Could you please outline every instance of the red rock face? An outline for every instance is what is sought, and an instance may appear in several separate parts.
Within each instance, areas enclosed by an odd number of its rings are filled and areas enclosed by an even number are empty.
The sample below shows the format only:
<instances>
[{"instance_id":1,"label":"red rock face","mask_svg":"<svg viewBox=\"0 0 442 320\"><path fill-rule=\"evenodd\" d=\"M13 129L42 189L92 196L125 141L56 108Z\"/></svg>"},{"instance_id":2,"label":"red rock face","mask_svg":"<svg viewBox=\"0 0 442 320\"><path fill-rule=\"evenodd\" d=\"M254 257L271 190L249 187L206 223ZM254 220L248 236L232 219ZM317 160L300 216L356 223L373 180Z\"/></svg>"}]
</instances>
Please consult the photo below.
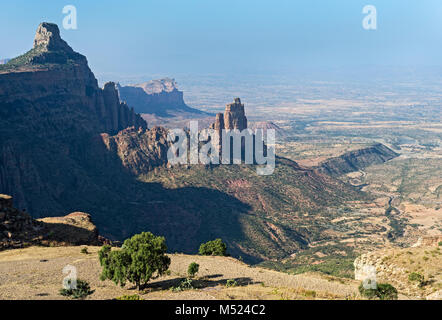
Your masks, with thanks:
<instances>
[{"instance_id":1,"label":"red rock face","mask_svg":"<svg viewBox=\"0 0 442 320\"><path fill-rule=\"evenodd\" d=\"M227 104L224 114L220 113L217 114L215 122L209 127L216 130L224 130L222 129L230 130L237 129L241 131L247 128L247 119L245 115L244 104L242 104L240 98L236 98L234 102L235 103Z\"/></svg>"},{"instance_id":2,"label":"red rock face","mask_svg":"<svg viewBox=\"0 0 442 320\"><path fill-rule=\"evenodd\" d=\"M241 131L247 128L247 119L245 115L244 106L241 102L240 98L236 98L234 103L228 104L225 111L224 116L224 121L225 129L229 130L233 129L237 129Z\"/></svg>"}]
</instances>

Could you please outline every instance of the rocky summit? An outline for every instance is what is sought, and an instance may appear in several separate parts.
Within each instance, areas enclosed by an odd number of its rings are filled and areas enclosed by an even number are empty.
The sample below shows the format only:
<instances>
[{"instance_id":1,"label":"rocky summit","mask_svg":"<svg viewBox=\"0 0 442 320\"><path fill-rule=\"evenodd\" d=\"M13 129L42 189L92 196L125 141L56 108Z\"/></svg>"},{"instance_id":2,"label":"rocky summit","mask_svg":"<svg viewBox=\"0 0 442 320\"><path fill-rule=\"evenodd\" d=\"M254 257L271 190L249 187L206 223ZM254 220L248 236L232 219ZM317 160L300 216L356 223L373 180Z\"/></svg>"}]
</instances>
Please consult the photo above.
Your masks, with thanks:
<instances>
[{"instance_id":1,"label":"rocky summit","mask_svg":"<svg viewBox=\"0 0 442 320\"><path fill-rule=\"evenodd\" d=\"M244 104L242 104L240 98L236 98L233 103L227 104L224 114L219 112L216 116L215 124L212 124L210 128L217 130L224 130L222 129L230 130L237 129L241 131L247 128L247 119L245 115Z\"/></svg>"}]
</instances>

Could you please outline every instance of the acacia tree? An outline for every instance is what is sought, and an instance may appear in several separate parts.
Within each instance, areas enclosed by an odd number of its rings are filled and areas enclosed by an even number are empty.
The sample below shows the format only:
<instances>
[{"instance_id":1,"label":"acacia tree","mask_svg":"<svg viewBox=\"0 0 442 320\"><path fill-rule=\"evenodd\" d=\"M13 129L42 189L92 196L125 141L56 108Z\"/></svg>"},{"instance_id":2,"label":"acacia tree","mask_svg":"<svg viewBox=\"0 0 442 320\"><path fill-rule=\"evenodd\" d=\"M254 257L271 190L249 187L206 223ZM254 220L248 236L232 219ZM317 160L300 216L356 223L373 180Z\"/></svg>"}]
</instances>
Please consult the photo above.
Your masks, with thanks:
<instances>
[{"instance_id":1,"label":"acacia tree","mask_svg":"<svg viewBox=\"0 0 442 320\"><path fill-rule=\"evenodd\" d=\"M226 250L227 248L225 243L223 243L221 239L216 239L208 242L200 245L199 252L200 255L205 255L222 256L226 256Z\"/></svg>"},{"instance_id":2,"label":"acacia tree","mask_svg":"<svg viewBox=\"0 0 442 320\"><path fill-rule=\"evenodd\" d=\"M167 250L164 237L158 237L149 232L144 232L124 241L122 248L118 250L111 250L110 245L103 246L99 253L99 260L102 267L102 273L100 277L101 280L111 279L115 284L120 284L123 288L127 282L134 283L139 290L153 277L155 273L158 275L162 275L168 270L171 260L166 254Z\"/></svg>"}]
</instances>

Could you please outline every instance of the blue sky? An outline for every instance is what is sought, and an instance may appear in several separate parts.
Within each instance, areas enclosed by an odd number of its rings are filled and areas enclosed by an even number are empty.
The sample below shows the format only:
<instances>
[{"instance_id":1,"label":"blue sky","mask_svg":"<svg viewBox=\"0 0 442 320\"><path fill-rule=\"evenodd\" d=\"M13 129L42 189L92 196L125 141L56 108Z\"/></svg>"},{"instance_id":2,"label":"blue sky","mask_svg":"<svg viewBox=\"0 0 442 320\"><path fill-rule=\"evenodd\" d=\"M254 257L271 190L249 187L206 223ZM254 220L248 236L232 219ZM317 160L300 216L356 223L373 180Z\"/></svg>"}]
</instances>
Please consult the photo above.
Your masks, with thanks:
<instances>
[{"instance_id":1,"label":"blue sky","mask_svg":"<svg viewBox=\"0 0 442 320\"><path fill-rule=\"evenodd\" d=\"M174 72L187 73L257 72L321 67L326 68L338 67L347 68L376 65L383 66L440 66L442 62L442 0L335 0L164 0L100 1L72 0L68 1L52 0L41 1L16 0L2 2L0 8L0 23L1 37L0 58L13 57L30 49L36 27L42 21L56 22L61 28L63 18L62 7L71 4L77 6L78 30L61 30L62 36L77 51L87 56L93 71L97 73L111 73L125 75L147 73L173 74ZM378 13L378 29L373 32L362 29L362 8L367 4L375 5Z\"/></svg>"}]
</instances>

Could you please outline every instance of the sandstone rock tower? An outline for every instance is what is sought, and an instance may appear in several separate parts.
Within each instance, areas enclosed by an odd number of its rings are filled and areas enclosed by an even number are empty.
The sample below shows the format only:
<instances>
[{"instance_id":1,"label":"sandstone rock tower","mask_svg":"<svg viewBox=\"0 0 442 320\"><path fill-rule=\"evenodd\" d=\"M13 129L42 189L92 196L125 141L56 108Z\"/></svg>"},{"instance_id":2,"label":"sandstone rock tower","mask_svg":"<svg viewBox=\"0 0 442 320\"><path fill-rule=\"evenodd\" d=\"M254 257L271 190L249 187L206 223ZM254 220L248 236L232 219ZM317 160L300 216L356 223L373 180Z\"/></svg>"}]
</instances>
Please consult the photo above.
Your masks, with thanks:
<instances>
[{"instance_id":1,"label":"sandstone rock tower","mask_svg":"<svg viewBox=\"0 0 442 320\"><path fill-rule=\"evenodd\" d=\"M234 102L226 105L224 115L221 113L217 113L215 122L209 127L212 129L219 130L219 131L224 129L229 130L237 129L241 131L247 128L247 119L245 115L244 104L242 104L240 98L235 98Z\"/></svg>"},{"instance_id":2,"label":"sandstone rock tower","mask_svg":"<svg viewBox=\"0 0 442 320\"><path fill-rule=\"evenodd\" d=\"M245 115L244 106L241 102L240 98L236 98L233 103L226 105L226 109L224 115L224 119L225 129L229 130L233 129L237 129L241 131L247 128L247 119Z\"/></svg>"},{"instance_id":3,"label":"sandstone rock tower","mask_svg":"<svg viewBox=\"0 0 442 320\"><path fill-rule=\"evenodd\" d=\"M231 130L237 130L242 131L247 129L247 119L245 115L244 104L242 104L240 98L235 98L233 103L227 104L224 114L219 112L216 116L215 122L210 126L210 129L214 129L216 133L214 140L215 140L214 144L219 153L220 159L222 152L222 130L230 131ZM244 152L245 144L245 140L241 140L241 148L243 154ZM232 151L230 156L232 159Z\"/></svg>"}]
</instances>

